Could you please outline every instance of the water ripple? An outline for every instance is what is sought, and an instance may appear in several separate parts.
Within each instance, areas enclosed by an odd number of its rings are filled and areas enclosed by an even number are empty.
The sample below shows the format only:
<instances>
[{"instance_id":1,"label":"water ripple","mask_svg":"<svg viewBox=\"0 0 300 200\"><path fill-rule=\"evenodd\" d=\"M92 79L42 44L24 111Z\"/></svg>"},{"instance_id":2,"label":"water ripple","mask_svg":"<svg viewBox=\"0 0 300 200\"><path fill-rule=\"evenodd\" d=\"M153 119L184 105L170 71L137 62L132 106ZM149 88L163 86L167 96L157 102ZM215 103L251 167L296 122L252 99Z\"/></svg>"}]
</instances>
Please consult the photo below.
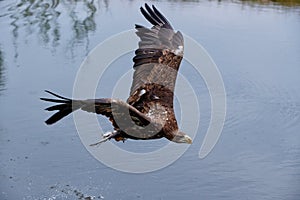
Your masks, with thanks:
<instances>
[{"instance_id":1,"label":"water ripple","mask_svg":"<svg viewBox=\"0 0 300 200\"><path fill-rule=\"evenodd\" d=\"M258 122L267 120L269 117L269 121L273 120L282 124L285 128L290 128L300 123L300 107L299 94L295 90L278 86L278 84L270 84L258 79L251 79L247 74L239 73L225 77L225 84L231 86L231 88L227 88L227 96L232 112L228 111L228 116L226 124L230 127L236 126L238 124L249 120Z\"/></svg>"}]
</instances>

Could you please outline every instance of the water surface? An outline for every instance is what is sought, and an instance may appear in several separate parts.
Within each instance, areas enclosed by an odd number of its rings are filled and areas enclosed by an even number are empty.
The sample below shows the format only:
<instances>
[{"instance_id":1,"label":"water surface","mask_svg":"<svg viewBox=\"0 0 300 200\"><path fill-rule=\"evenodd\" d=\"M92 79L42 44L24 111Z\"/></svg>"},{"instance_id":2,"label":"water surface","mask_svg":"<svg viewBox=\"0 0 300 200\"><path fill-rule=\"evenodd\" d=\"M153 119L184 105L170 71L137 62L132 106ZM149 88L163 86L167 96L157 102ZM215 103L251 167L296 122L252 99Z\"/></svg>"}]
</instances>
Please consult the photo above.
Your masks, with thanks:
<instances>
[{"instance_id":1,"label":"water surface","mask_svg":"<svg viewBox=\"0 0 300 200\"><path fill-rule=\"evenodd\" d=\"M77 71L85 56L98 44L112 35L132 28L137 23L148 25L139 12L139 8L142 4L138 1L86 1L80 2L58 1L17 1L13 3L1 1L0 6L0 127L0 199L82 199L87 196L97 199L288 199L294 200L300 199L300 92L299 88L300 82L300 22L298 2L291 3L259 3L255 1L207 1L185 2L175 1L153 2L169 19L175 28L189 35L205 47L218 66L224 80L227 96L227 115L221 138L209 156L202 160L198 158L199 149L207 129L210 117L210 107L209 96L205 83L189 66L187 62L183 62L180 72L186 76L194 87L197 95L201 101L200 105L201 115L200 125L194 142L181 158L171 165L159 171L143 174L131 174L119 172L104 165L92 157L86 150L78 137L72 116L51 127L46 126L43 121L50 115L42 110L49 105L39 101L39 97L44 96L43 89L50 89L67 96L72 96L73 85ZM137 152L150 151L165 144L166 140L141 142L137 141L127 141L118 145ZM107 76L101 81L97 95L105 97L111 95L111 88L121 73L107 72ZM125 71L131 68L132 64L131 58L133 54L128 54L116 61L112 69L121 64ZM103 123L108 132L111 127L109 123ZM189 120L187 116L180 116L185 120Z\"/></svg>"}]
</instances>

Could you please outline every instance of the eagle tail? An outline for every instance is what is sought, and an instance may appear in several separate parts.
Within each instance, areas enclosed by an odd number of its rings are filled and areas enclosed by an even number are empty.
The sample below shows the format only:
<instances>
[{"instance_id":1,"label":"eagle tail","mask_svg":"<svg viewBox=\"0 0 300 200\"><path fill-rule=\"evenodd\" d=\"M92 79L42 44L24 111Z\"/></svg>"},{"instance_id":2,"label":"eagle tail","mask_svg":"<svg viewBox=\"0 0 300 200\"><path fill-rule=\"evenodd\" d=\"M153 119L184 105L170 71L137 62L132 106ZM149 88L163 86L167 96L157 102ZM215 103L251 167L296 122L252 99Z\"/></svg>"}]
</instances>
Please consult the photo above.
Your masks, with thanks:
<instances>
[{"instance_id":1,"label":"eagle tail","mask_svg":"<svg viewBox=\"0 0 300 200\"><path fill-rule=\"evenodd\" d=\"M49 91L45 90L45 92L46 92L58 98L56 99L44 98L40 98L41 100L49 102L58 103L58 104L49 107L44 110L50 111L54 111L57 110L59 111L54 114L48 119L44 122L48 125L54 124L55 123L61 119L68 115L74 111L79 109L83 105L81 105L80 101L74 100L67 98L61 96Z\"/></svg>"}]
</instances>

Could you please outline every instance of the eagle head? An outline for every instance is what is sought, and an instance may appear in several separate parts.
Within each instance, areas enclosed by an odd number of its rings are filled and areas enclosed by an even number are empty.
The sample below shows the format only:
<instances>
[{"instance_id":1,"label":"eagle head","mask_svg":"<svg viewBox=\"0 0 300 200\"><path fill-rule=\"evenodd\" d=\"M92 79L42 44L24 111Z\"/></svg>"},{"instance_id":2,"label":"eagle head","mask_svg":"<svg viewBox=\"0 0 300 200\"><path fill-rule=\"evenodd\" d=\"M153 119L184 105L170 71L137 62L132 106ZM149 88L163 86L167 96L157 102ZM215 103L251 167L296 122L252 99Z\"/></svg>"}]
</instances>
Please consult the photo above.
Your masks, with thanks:
<instances>
[{"instance_id":1,"label":"eagle head","mask_svg":"<svg viewBox=\"0 0 300 200\"><path fill-rule=\"evenodd\" d=\"M186 143L191 144L192 142L191 136L190 138L187 134L186 134L180 131L177 131L174 135L173 139L172 140L173 142L180 143Z\"/></svg>"}]
</instances>

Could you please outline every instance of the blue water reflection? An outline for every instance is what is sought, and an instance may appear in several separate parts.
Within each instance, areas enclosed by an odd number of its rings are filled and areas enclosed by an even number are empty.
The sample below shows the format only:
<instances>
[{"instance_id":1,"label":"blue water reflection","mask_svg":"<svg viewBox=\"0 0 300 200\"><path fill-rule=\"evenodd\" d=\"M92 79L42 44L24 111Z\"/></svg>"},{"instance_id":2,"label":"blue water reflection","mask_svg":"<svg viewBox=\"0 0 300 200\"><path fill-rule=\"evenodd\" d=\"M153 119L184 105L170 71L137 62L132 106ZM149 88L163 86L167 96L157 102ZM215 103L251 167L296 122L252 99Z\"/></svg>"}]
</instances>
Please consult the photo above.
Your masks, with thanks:
<instances>
[{"instance_id":1,"label":"blue water reflection","mask_svg":"<svg viewBox=\"0 0 300 200\"><path fill-rule=\"evenodd\" d=\"M209 94L203 80L184 62L180 70L196 88L196 95L201 99L200 106L201 113L200 128L194 142L183 157L167 168L148 174L126 174L111 169L95 160L85 149L78 136L71 116L54 126L48 127L42 122L50 115L42 110L48 105L39 101L39 97L44 96L43 89L50 89L70 97L78 68L85 57L96 45L112 35L133 28L135 23L148 25L139 12L140 1L20 1L16 3L0 1L0 161L0 199L82 199L86 198L105 199L294 199L300 199L300 94L299 90L300 58L300 29L299 6L296 1L283 1L260 3L256 1L166 1L153 2L169 19L175 28L191 36L205 47L218 66L224 79L227 95L227 117L221 138L211 154L203 160L198 159L198 153L210 119L210 103ZM123 68L117 72L108 72L99 86L98 96L105 97L110 95L112 86L117 78L112 76L121 76L121 71L128 71L132 65L132 54L128 54L113 63L112 69ZM137 152L149 151L166 143L163 139L159 141L127 141L118 145ZM103 126L108 132L112 126L104 121ZM188 116L182 118L189 121Z\"/></svg>"}]
</instances>

